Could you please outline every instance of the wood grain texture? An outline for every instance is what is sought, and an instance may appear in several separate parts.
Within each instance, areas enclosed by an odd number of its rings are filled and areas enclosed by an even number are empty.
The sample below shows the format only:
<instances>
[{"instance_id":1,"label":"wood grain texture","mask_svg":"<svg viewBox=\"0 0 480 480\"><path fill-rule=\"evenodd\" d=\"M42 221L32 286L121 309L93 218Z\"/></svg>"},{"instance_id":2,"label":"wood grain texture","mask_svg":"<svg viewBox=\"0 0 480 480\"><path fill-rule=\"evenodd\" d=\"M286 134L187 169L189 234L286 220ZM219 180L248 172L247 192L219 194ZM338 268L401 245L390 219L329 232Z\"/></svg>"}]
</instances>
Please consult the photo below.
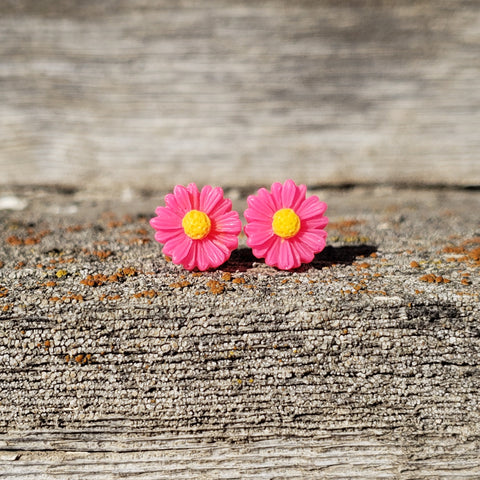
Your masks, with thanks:
<instances>
[{"instance_id":1,"label":"wood grain texture","mask_svg":"<svg viewBox=\"0 0 480 480\"><path fill-rule=\"evenodd\" d=\"M191 181L232 186L266 183L289 176L310 184L399 182L471 185L480 185L480 110L479 3L467 0L434 2L386 1L334 2L285 1L247 2L221 0L176 2L145 0L111 2L43 1L1 2L0 11L0 183L51 183L114 187L122 185L162 188Z\"/></svg>"},{"instance_id":2,"label":"wood grain texture","mask_svg":"<svg viewBox=\"0 0 480 480\"><path fill-rule=\"evenodd\" d=\"M455 189L401 190L386 188L331 189L315 192L330 205L329 244L310 264L292 272L277 271L254 258L241 237L241 246L227 263L213 272L189 273L164 259L147 222L157 200L153 195L120 200L84 192L9 187L18 210L0 210L0 474L4 478L114 479L131 475L141 479L190 478L462 479L478 479L480 472L480 242L479 231L480 191ZM104 275L99 282L88 282L88 275ZM236 209L245 204L245 197L235 200Z\"/></svg>"},{"instance_id":3,"label":"wood grain texture","mask_svg":"<svg viewBox=\"0 0 480 480\"><path fill-rule=\"evenodd\" d=\"M478 462L479 451L477 443L468 440L460 444L455 440L426 435L420 440L408 438L395 442L376 432L331 433L310 440L277 438L273 440L252 440L248 445L222 442L210 443L201 442L201 437L189 436L169 437L110 434L93 434L83 431L35 432L13 432L8 441L0 441L0 477L47 480L65 478L70 480L85 479L107 480L116 478L163 479L226 479L230 480L257 479L306 479L315 478L333 480L349 479L394 480L434 479L475 480L480 474Z\"/></svg>"}]
</instances>

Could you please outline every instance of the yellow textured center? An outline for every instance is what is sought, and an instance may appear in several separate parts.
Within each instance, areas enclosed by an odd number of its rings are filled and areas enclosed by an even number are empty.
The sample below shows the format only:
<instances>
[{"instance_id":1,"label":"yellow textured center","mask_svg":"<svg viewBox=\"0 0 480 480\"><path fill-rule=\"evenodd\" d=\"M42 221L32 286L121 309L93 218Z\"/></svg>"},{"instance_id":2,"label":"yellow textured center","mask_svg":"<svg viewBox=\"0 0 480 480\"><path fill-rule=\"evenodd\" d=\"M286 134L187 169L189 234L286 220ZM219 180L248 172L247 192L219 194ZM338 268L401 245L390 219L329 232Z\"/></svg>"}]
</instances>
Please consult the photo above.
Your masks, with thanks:
<instances>
[{"instance_id":1,"label":"yellow textured center","mask_svg":"<svg viewBox=\"0 0 480 480\"><path fill-rule=\"evenodd\" d=\"M206 213L196 210L191 210L183 217L182 222L182 226L186 235L195 240L199 240L202 239L208 235L211 229L211 223L210 219Z\"/></svg>"},{"instance_id":2,"label":"yellow textured center","mask_svg":"<svg viewBox=\"0 0 480 480\"><path fill-rule=\"evenodd\" d=\"M301 224L300 219L296 213L292 209L288 208L284 208L279 210L274 214L272 222L272 228L274 233L279 236L283 238L290 238L296 235L300 229Z\"/></svg>"}]
</instances>

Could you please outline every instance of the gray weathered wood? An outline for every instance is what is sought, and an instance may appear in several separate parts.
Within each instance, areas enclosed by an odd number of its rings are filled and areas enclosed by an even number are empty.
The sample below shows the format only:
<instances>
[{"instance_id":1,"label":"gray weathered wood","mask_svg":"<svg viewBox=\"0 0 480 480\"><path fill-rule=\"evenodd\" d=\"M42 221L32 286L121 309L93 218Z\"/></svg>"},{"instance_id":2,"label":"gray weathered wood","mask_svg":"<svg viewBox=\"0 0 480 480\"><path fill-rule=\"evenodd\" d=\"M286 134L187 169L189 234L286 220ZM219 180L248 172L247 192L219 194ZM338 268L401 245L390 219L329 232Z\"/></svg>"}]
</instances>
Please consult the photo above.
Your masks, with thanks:
<instances>
[{"instance_id":1,"label":"gray weathered wood","mask_svg":"<svg viewBox=\"0 0 480 480\"><path fill-rule=\"evenodd\" d=\"M480 24L480 3L470 0L373 2L289 1L244 2L220 0L179 2L144 0L111 2L45 1L0 2L0 183L79 183L97 186L130 184L157 189L191 181L233 186L265 183L290 176L313 185L352 182L400 182L480 185Z\"/></svg>"},{"instance_id":2,"label":"gray weathered wood","mask_svg":"<svg viewBox=\"0 0 480 480\"><path fill-rule=\"evenodd\" d=\"M125 201L83 191L64 191L10 187L0 198L0 205L17 206L17 210L0 210L0 473L5 478L111 479L131 474L144 479L171 478L254 478L477 479L480 474L480 357L479 192L457 190L333 189L314 192L329 204L329 246L311 264L293 272L280 272L254 259L243 244L229 262L215 271L192 275L166 261L146 222L160 199L142 194ZM84 282L88 275L113 275L121 269L133 270L97 285ZM244 209L244 197L235 200L235 208ZM222 288L211 289L211 281L217 281Z\"/></svg>"},{"instance_id":3,"label":"gray weathered wood","mask_svg":"<svg viewBox=\"0 0 480 480\"><path fill-rule=\"evenodd\" d=\"M12 432L8 442L0 441L0 477L46 479L60 478L105 480L115 478L168 479L254 479L291 478L300 479L317 478L333 480L347 479L389 480L400 479L429 479L474 480L480 476L478 443L470 440L460 443L456 440L425 435L420 442L408 438L396 443L377 432L329 433L314 439L295 439L253 440L245 445L222 442L210 443L199 442L200 437L190 436L168 437L109 434L91 434L81 431L67 434L63 431L45 432Z\"/></svg>"}]
</instances>

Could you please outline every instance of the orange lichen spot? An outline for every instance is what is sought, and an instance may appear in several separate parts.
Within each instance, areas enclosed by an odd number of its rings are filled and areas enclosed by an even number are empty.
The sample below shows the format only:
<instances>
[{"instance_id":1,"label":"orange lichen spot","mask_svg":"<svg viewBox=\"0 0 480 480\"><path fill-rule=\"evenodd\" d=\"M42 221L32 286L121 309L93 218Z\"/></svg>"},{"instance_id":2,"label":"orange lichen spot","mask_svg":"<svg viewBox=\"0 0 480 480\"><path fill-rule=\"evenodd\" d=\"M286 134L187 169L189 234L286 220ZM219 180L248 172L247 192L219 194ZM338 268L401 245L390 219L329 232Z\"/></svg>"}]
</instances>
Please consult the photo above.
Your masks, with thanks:
<instances>
[{"instance_id":1,"label":"orange lichen spot","mask_svg":"<svg viewBox=\"0 0 480 480\"><path fill-rule=\"evenodd\" d=\"M59 302L61 300L60 297L54 296L49 299L49 300L53 302Z\"/></svg>"},{"instance_id":2,"label":"orange lichen spot","mask_svg":"<svg viewBox=\"0 0 480 480\"><path fill-rule=\"evenodd\" d=\"M164 255L166 262L171 262L172 260L172 258L166 255Z\"/></svg>"},{"instance_id":3,"label":"orange lichen spot","mask_svg":"<svg viewBox=\"0 0 480 480\"><path fill-rule=\"evenodd\" d=\"M9 305L5 305L2 307L2 311L6 312L7 311L9 310L11 306Z\"/></svg>"},{"instance_id":4,"label":"orange lichen spot","mask_svg":"<svg viewBox=\"0 0 480 480\"><path fill-rule=\"evenodd\" d=\"M147 290L135 293L134 295L133 293L133 298L154 298L157 294L157 292L156 291L152 289L153 290Z\"/></svg>"},{"instance_id":5,"label":"orange lichen spot","mask_svg":"<svg viewBox=\"0 0 480 480\"><path fill-rule=\"evenodd\" d=\"M84 358L85 358L83 354L79 354L75 356L75 361L80 364L81 363L83 362Z\"/></svg>"},{"instance_id":6,"label":"orange lichen spot","mask_svg":"<svg viewBox=\"0 0 480 480\"><path fill-rule=\"evenodd\" d=\"M100 286L108 282L108 278L106 275L102 274L96 274L92 275L88 274L86 278L81 280L80 283L91 287L95 287Z\"/></svg>"},{"instance_id":7,"label":"orange lichen spot","mask_svg":"<svg viewBox=\"0 0 480 480\"><path fill-rule=\"evenodd\" d=\"M13 235L14 236L9 236L6 240L10 245L19 246L17 245L22 245L24 244L22 239L17 236Z\"/></svg>"},{"instance_id":8,"label":"orange lichen spot","mask_svg":"<svg viewBox=\"0 0 480 480\"><path fill-rule=\"evenodd\" d=\"M0 269L4 267L4 262L0 260Z\"/></svg>"},{"instance_id":9,"label":"orange lichen spot","mask_svg":"<svg viewBox=\"0 0 480 480\"><path fill-rule=\"evenodd\" d=\"M168 286L171 288L173 288L178 289L187 287L191 285L191 282L190 282L186 280L180 280L182 281L172 283Z\"/></svg>"},{"instance_id":10,"label":"orange lichen spot","mask_svg":"<svg viewBox=\"0 0 480 480\"><path fill-rule=\"evenodd\" d=\"M426 274L421 277L420 276L420 281L431 283L434 283L436 278L435 275L431 274Z\"/></svg>"},{"instance_id":11,"label":"orange lichen spot","mask_svg":"<svg viewBox=\"0 0 480 480\"><path fill-rule=\"evenodd\" d=\"M352 229L350 228L366 222L358 220L352 219L350 220L346 220L335 222L330 222L327 227L327 229L332 229L337 230L343 233L346 232L351 233L358 234L358 232L350 230Z\"/></svg>"},{"instance_id":12,"label":"orange lichen spot","mask_svg":"<svg viewBox=\"0 0 480 480\"><path fill-rule=\"evenodd\" d=\"M66 229L66 231L70 233L82 231L84 227L81 225L76 225L72 226L68 226Z\"/></svg>"},{"instance_id":13,"label":"orange lichen spot","mask_svg":"<svg viewBox=\"0 0 480 480\"><path fill-rule=\"evenodd\" d=\"M51 344L50 340L46 340L44 343L45 349L49 350L48 349L50 348Z\"/></svg>"},{"instance_id":14,"label":"orange lichen spot","mask_svg":"<svg viewBox=\"0 0 480 480\"><path fill-rule=\"evenodd\" d=\"M356 265L357 269L363 269L371 267L369 266L371 265L367 262L363 262L361 263Z\"/></svg>"},{"instance_id":15,"label":"orange lichen spot","mask_svg":"<svg viewBox=\"0 0 480 480\"><path fill-rule=\"evenodd\" d=\"M466 277L462 279L461 282L462 285L467 285L467 286L472 284L470 280Z\"/></svg>"},{"instance_id":16,"label":"orange lichen spot","mask_svg":"<svg viewBox=\"0 0 480 480\"><path fill-rule=\"evenodd\" d=\"M97 256L100 260L104 260L108 258L112 255L113 252L108 250L106 251L99 250L97 251L93 251L92 254L93 255Z\"/></svg>"},{"instance_id":17,"label":"orange lichen spot","mask_svg":"<svg viewBox=\"0 0 480 480\"><path fill-rule=\"evenodd\" d=\"M426 282L429 283L438 283L436 284L445 283L450 283L451 281L450 279L442 277L443 276L437 276L433 274L427 274L420 277L420 281Z\"/></svg>"},{"instance_id":18,"label":"orange lichen spot","mask_svg":"<svg viewBox=\"0 0 480 480\"><path fill-rule=\"evenodd\" d=\"M480 248L476 248L472 250L468 253L468 256L475 261L479 261L480 259Z\"/></svg>"},{"instance_id":19,"label":"orange lichen spot","mask_svg":"<svg viewBox=\"0 0 480 480\"><path fill-rule=\"evenodd\" d=\"M71 358L71 356L67 354L65 357L65 362L68 363L70 362Z\"/></svg>"},{"instance_id":20,"label":"orange lichen spot","mask_svg":"<svg viewBox=\"0 0 480 480\"><path fill-rule=\"evenodd\" d=\"M370 255L371 258L377 258L378 256L378 254L376 252L372 252Z\"/></svg>"},{"instance_id":21,"label":"orange lichen spot","mask_svg":"<svg viewBox=\"0 0 480 480\"><path fill-rule=\"evenodd\" d=\"M410 267L413 268L420 268L420 266L418 262L417 261L413 261L410 263Z\"/></svg>"},{"instance_id":22,"label":"orange lichen spot","mask_svg":"<svg viewBox=\"0 0 480 480\"><path fill-rule=\"evenodd\" d=\"M9 290L5 287L0 285L0 298L3 297L7 296L9 292Z\"/></svg>"},{"instance_id":23,"label":"orange lichen spot","mask_svg":"<svg viewBox=\"0 0 480 480\"><path fill-rule=\"evenodd\" d=\"M342 333L345 335L348 334L348 329L344 328L346 329L343 329Z\"/></svg>"},{"instance_id":24,"label":"orange lichen spot","mask_svg":"<svg viewBox=\"0 0 480 480\"><path fill-rule=\"evenodd\" d=\"M134 276L138 273L136 269L133 267L125 267L120 269L119 269L117 273L122 276L127 277Z\"/></svg>"},{"instance_id":25,"label":"orange lichen spot","mask_svg":"<svg viewBox=\"0 0 480 480\"><path fill-rule=\"evenodd\" d=\"M415 294L418 294L416 295L420 294L424 292L425 291L421 290L416 289L415 292Z\"/></svg>"},{"instance_id":26,"label":"orange lichen spot","mask_svg":"<svg viewBox=\"0 0 480 480\"><path fill-rule=\"evenodd\" d=\"M225 284L222 283L215 280L210 280L207 282L207 286L210 290L210 293L215 294L220 294L224 292L225 288Z\"/></svg>"},{"instance_id":27,"label":"orange lichen spot","mask_svg":"<svg viewBox=\"0 0 480 480\"><path fill-rule=\"evenodd\" d=\"M246 282L245 278L241 277L237 277L232 280L232 283L237 284L245 284Z\"/></svg>"},{"instance_id":28,"label":"orange lichen spot","mask_svg":"<svg viewBox=\"0 0 480 480\"><path fill-rule=\"evenodd\" d=\"M29 236L25 238L22 238L15 235L7 237L6 241L11 245L17 246L24 245L34 245L39 243L44 236L48 235L51 231L45 230L40 232L33 236L34 230L29 228L28 232Z\"/></svg>"},{"instance_id":29,"label":"orange lichen spot","mask_svg":"<svg viewBox=\"0 0 480 480\"><path fill-rule=\"evenodd\" d=\"M24 267L25 265L26 267L26 262L22 261L20 261L16 264L15 269L18 270Z\"/></svg>"},{"instance_id":30,"label":"orange lichen spot","mask_svg":"<svg viewBox=\"0 0 480 480\"><path fill-rule=\"evenodd\" d=\"M464 247L460 246L445 246L442 251L443 253L462 254L466 251Z\"/></svg>"},{"instance_id":31,"label":"orange lichen spot","mask_svg":"<svg viewBox=\"0 0 480 480\"><path fill-rule=\"evenodd\" d=\"M121 221L117 220L111 220L107 222L107 227L113 229L113 228L117 228L122 226L125 224Z\"/></svg>"},{"instance_id":32,"label":"orange lichen spot","mask_svg":"<svg viewBox=\"0 0 480 480\"><path fill-rule=\"evenodd\" d=\"M57 285L55 281L48 281L43 284L43 285L47 287L53 287Z\"/></svg>"},{"instance_id":33,"label":"orange lichen spot","mask_svg":"<svg viewBox=\"0 0 480 480\"><path fill-rule=\"evenodd\" d=\"M222 275L222 280L225 281L230 281L232 280L232 276L230 272L224 272Z\"/></svg>"},{"instance_id":34,"label":"orange lichen spot","mask_svg":"<svg viewBox=\"0 0 480 480\"><path fill-rule=\"evenodd\" d=\"M288 282L288 278L286 278L282 280L281 283L282 284L284 284Z\"/></svg>"}]
</instances>

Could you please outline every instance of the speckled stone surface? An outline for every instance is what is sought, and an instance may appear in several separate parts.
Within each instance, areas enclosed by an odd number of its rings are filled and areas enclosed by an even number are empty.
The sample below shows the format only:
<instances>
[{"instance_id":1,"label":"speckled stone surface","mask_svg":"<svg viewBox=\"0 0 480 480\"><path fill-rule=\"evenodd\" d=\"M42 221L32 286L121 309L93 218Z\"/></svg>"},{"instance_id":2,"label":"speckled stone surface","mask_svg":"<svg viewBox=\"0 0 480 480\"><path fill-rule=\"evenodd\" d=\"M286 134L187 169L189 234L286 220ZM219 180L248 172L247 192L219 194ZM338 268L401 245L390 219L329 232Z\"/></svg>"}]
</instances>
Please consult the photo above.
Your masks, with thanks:
<instances>
[{"instance_id":1,"label":"speckled stone surface","mask_svg":"<svg viewBox=\"0 0 480 480\"><path fill-rule=\"evenodd\" d=\"M148 221L165 192L102 192L15 187L1 191L0 232L0 425L3 434L15 430L115 431L198 435L206 439L239 441L283 436L310 438L323 432L385 431L396 437L407 435L458 435L479 439L480 340L479 273L480 264L480 192L473 190L413 190L382 188L329 189L312 191L329 204L328 246L312 263L292 272L278 271L253 258L243 239L230 261L215 271L191 273L165 260ZM240 212L246 208L245 191L227 190Z\"/></svg>"}]
</instances>

